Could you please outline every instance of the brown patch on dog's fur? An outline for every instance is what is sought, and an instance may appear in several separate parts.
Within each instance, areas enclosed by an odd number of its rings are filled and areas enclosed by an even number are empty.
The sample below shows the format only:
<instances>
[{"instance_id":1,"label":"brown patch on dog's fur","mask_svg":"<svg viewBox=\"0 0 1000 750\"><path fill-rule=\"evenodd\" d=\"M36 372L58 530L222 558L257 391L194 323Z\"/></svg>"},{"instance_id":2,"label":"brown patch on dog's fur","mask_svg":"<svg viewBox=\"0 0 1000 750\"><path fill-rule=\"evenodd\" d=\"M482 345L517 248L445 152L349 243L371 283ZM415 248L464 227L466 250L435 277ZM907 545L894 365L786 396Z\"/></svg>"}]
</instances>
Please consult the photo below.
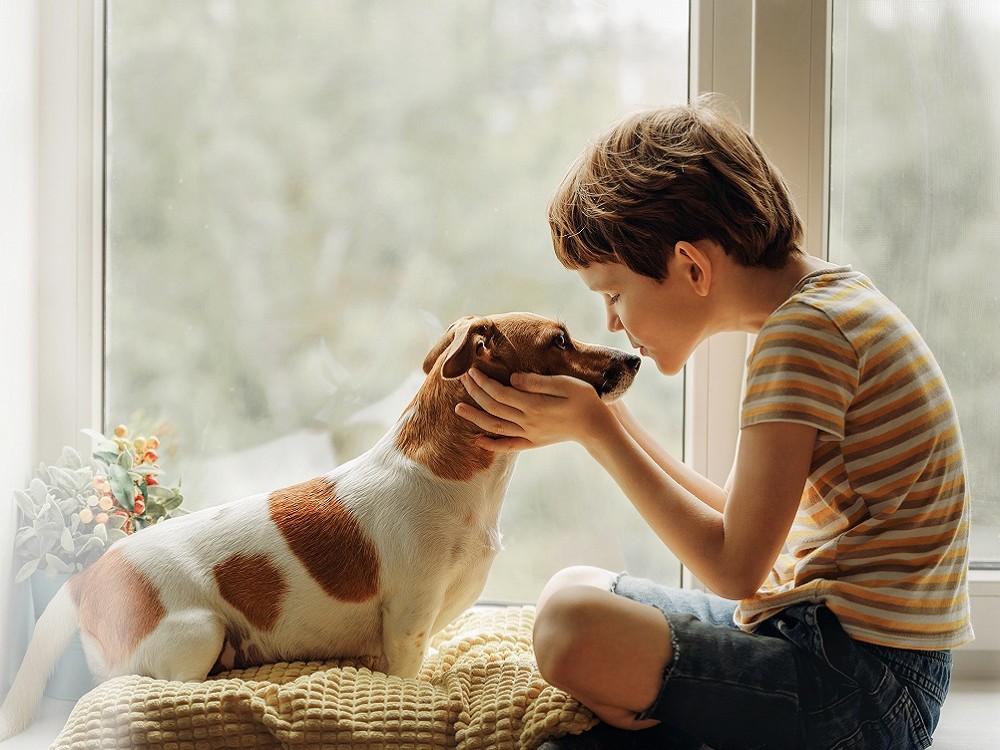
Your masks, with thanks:
<instances>
[{"instance_id":1,"label":"brown patch on dog's fur","mask_svg":"<svg viewBox=\"0 0 1000 750\"><path fill-rule=\"evenodd\" d=\"M103 661L112 672L121 668L146 636L153 632L166 614L157 589L143 572L125 557L120 550L112 549L83 571L70 579L70 593L77 607L81 631L95 641L100 649Z\"/></svg>"},{"instance_id":2,"label":"brown patch on dog's fur","mask_svg":"<svg viewBox=\"0 0 1000 750\"><path fill-rule=\"evenodd\" d=\"M253 555L235 554L213 567L213 571L221 597L241 613L253 627L263 631L271 631L277 623L287 591L287 584L279 568L275 566L267 555L261 554Z\"/></svg>"},{"instance_id":3,"label":"brown patch on dog's fur","mask_svg":"<svg viewBox=\"0 0 1000 750\"><path fill-rule=\"evenodd\" d=\"M400 426L395 445L408 458L425 466L439 478L455 481L466 481L492 465L496 454L473 445L476 436L483 433L453 412L459 400L470 400L460 381L431 376L426 380L409 407L411 414Z\"/></svg>"},{"instance_id":4,"label":"brown patch on dog's fur","mask_svg":"<svg viewBox=\"0 0 1000 750\"><path fill-rule=\"evenodd\" d=\"M313 578L329 596L342 601L361 602L378 594L380 582L380 564L377 550L352 512L337 498L334 486L321 477L272 493L269 499L270 516L293 552Z\"/></svg>"}]
</instances>

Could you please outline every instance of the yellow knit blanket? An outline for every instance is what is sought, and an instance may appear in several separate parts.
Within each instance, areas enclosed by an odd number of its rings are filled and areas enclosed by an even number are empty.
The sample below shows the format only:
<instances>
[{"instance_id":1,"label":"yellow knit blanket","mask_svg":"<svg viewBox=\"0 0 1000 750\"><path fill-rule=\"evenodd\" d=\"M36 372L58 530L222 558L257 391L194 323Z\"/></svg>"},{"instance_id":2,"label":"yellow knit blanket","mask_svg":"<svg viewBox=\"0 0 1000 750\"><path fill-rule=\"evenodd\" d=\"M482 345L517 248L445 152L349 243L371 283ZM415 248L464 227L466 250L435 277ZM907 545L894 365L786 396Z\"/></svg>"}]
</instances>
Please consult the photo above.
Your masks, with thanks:
<instances>
[{"instance_id":1,"label":"yellow knit blanket","mask_svg":"<svg viewBox=\"0 0 1000 750\"><path fill-rule=\"evenodd\" d=\"M568 695L544 682L537 669L530 644L534 607L478 607L469 610L432 639L432 649L416 678L404 679L373 672L357 661L281 663L224 673L202 683L182 683L132 676L110 679L80 699L52 750L87 750L101 748L146 748L160 750L192 750L204 748L356 748L414 750L421 748L456 748L460 750L534 748L549 738L585 731L596 723L594 716Z\"/></svg>"}]
</instances>

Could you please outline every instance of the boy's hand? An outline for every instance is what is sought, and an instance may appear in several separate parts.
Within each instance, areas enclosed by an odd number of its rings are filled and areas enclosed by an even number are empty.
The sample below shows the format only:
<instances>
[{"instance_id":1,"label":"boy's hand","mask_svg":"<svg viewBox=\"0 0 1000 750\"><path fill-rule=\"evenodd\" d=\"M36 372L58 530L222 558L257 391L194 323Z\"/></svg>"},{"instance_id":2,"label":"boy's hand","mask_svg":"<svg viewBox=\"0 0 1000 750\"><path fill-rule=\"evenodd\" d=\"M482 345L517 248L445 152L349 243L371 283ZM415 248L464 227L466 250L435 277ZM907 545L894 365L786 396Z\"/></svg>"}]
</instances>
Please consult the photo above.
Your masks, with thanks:
<instances>
[{"instance_id":1,"label":"boy's hand","mask_svg":"<svg viewBox=\"0 0 1000 750\"><path fill-rule=\"evenodd\" d=\"M530 373L514 373L511 378L512 387L506 386L473 368L462 379L462 383L480 409L464 403L457 404L456 413L497 438L480 437L476 442L477 446L494 451L522 450L568 440L583 443L600 428L601 420L614 417L591 385L570 376L546 376Z\"/></svg>"}]
</instances>

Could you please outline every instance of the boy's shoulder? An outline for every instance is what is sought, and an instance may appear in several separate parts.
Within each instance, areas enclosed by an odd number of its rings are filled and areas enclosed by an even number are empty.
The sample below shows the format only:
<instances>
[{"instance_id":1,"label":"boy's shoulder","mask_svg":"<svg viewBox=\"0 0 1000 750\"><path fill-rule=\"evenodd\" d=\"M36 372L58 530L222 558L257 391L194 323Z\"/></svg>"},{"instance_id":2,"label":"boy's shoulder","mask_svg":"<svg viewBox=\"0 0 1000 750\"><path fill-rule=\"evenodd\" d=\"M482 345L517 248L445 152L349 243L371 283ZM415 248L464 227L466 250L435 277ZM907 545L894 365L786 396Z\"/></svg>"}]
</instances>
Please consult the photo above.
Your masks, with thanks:
<instances>
[{"instance_id":1,"label":"boy's shoulder","mask_svg":"<svg viewBox=\"0 0 1000 750\"><path fill-rule=\"evenodd\" d=\"M787 299L766 321L761 333L766 335L769 330L799 326L812 329L826 329L850 343L859 353L872 344L887 337L916 335L916 329L903 312L864 274L848 266L841 266L812 273L801 279Z\"/></svg>"}]
</instances>

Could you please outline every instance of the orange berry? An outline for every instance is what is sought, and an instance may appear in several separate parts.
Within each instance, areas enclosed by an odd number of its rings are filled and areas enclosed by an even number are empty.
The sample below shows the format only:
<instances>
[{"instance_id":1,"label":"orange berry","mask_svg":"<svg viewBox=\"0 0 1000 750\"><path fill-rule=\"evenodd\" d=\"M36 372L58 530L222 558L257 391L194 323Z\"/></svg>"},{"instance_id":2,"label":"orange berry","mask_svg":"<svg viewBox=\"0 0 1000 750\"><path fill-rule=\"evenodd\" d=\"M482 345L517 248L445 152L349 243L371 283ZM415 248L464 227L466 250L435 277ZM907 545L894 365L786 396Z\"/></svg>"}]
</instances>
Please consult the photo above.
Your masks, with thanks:
<instances>
[{"instance_id":1,"label":"orange berry","mask_svg":"<svg viewBox=\"0 0 1000 750\"><path fill-rule=\"evenodd\" d=\"M95 519L98 524L106 524L109 518L107 513L98 513Z\"/></svg>"},{"instance_id":2,"label":"orange berry","mask_svg":"<svg viewBox=\"0 0 1000 750\"><path fill-rule=\"evenodd\" d=\"M145 501L141 497L137 497L134 505L135 513L139 515L143 514L145 510Z\"/></svg>"},{"instance_id":3,"label":"orange berry","mask_svg":"<svg viewBox=\"0 0 1000 750\"><path fill-rule=\"evenodd\" d=\"M141 454L146 450L147 446L147 440L143 437L136 437L133 442L136 451Z\"/></svg>"},{"instance_id":4,"label":"orange berry","mask_svg":"<svg viewBox=\"0 0 1000 750\"><path fill-rule=\"evenodd\" d=\"M159 457L156 451L152 449L147 449L143 456L143 460L148 463L154 463Z\"/></svg>"},{"instance_id":5,"label":"orange berry","mask_svg":"<svg viewBox=\"0 0 1000 750\"><path fill-rule=\"evenodd\" d=\"M147 439L147 447L151 449L156 450L160 445L159 439L155 436L149 436Z\"/></svg>"},{"instance_id":6,"label":"orange berry","mask_svg":"<svg viewBox=\"0 0 1000 750\"><path fill-rule=\"evenodd\" d=\"M109 496L104 496L99 500L98 504L101 509L105 511L110 510L113 506L113 499Z\"/></svg>"},{"instance_id":7,"label":"orange berry","mask_svg":"<svg viewBox=\"0 0 1000 750\"><path fill-rule=\"evenodd\" d=\"M94 515L90 508L84 508L80 513L80 519L82 523L90 523L94 519Z\"/></svg>"},{"instance_id":8,"label":"orange berry","mask_svg":"<svg viewBox=\"0 0 1000 750\"><path fill-rule=\"evenodd\" d=\"M123 438L127 433L127 427L122 424L117 425L114 430L114 435L119 438Z\"/></svg>"},{"instance_id":9,"label":"orange berry","mask_svg":"<svg viewBox=\"0 0 1000 750\"><path fill-rule=\"evenodd\" d=\"M154 486L158 485L158 479L153 475L147 475L146 480L147 486Z\"/></svg>"}]
</instances>

